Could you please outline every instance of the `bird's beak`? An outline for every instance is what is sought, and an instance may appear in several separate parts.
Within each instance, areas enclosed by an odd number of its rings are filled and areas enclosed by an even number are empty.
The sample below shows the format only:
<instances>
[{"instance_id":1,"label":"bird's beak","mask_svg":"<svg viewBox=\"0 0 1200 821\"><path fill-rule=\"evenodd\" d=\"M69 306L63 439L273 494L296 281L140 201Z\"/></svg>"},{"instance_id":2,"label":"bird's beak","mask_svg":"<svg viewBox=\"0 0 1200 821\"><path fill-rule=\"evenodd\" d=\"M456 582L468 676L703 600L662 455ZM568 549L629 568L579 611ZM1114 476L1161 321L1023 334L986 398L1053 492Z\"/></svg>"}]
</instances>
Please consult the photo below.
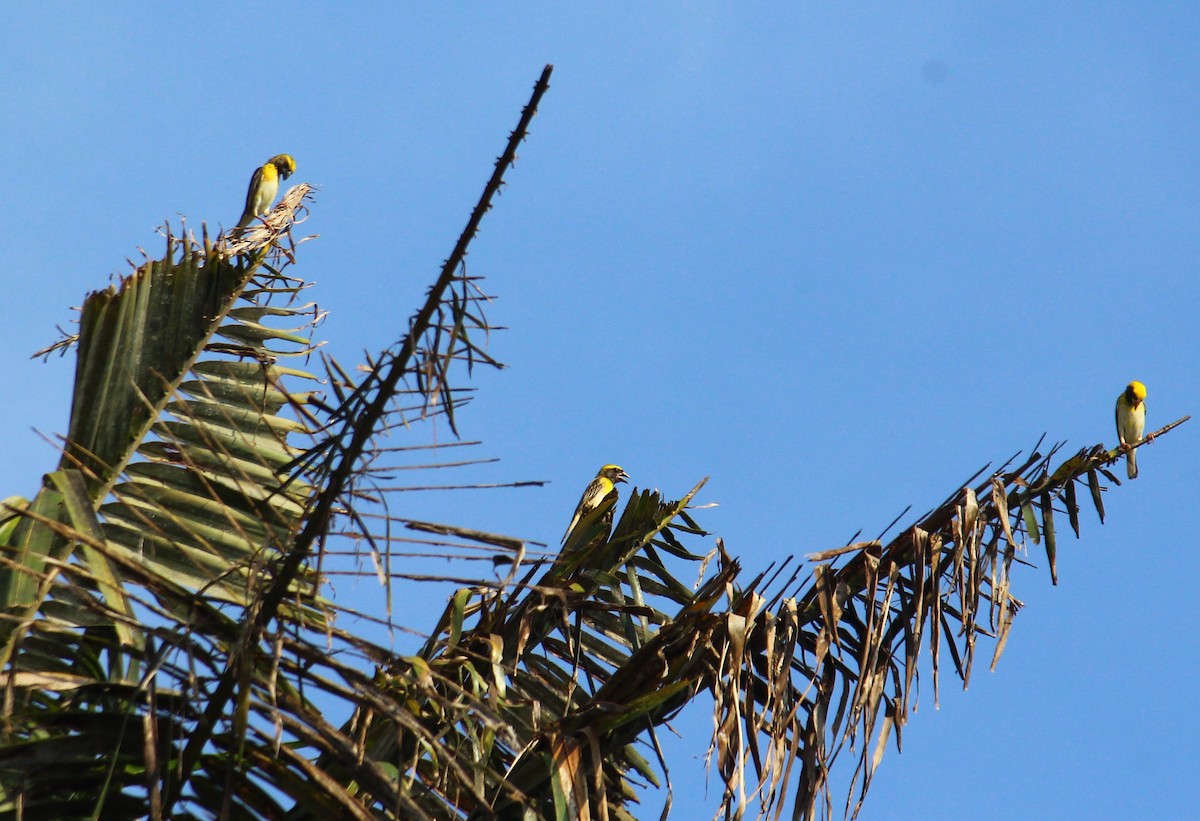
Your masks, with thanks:
<instances>
[{"instance_id":1,"label":"bird's beak","mask_svg":"<svg viewBox=\"0 0 1200 821\"><path fill-rule=\"evenodd\" d=\"M624 471L621 471L615 481L618 483L622 483L627 481L629 477Z\"/></svg>"}]
</instances>

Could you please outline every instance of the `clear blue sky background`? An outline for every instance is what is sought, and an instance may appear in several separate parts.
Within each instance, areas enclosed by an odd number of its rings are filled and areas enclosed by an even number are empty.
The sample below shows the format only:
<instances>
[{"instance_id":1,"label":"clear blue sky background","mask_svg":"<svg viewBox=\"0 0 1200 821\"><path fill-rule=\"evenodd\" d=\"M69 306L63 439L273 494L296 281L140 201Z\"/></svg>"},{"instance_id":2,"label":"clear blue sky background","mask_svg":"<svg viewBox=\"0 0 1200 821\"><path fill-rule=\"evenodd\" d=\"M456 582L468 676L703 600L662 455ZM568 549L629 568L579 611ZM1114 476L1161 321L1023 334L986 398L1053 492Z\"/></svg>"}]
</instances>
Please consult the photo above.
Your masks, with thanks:
<instances>
[{"instance_id":1,"label":"clear blue sky background","mask_svg":"<svg viewBox=\"0 0 1200 821\"><path fill-rule=\"evenodd\" d=\"M924 512L983 464L1030 447L1043 432L1074 447L1113 440L1112 401L1132 377L1148 384L1151 428L1199 409L1196 264L1200 254L1200 5L1081 3L761 4L735 11L721 4L510 7L92 4L0 9L0 153L5 167L0 209L0 266L9 297L0 331L0 429L6 433L4 494L32 495L56 454L35 433L65 433L74 361L28 359L139 246L160 255L156 224L185 214L192 225L236 222L251 169L274 152L289 151L318 192L298 273L316 281L330 351L348 364L395 338L450 249L544 62L556 64L553 85L506 190L474 245L469 264L495 294L493 353L512 367L476 380L482 392L460 421L500 463L470 474L481 481L551 479L548 488L453 497L406 495L396 511L555 543L585 483L601 463L619 461L639 484L677 495L711 475L701 499L721 504L702 518L752 570L785 556L841 545L860 528L874 536L908 503ZM1107 495L1108 526L1085 513L1082 542L1062 534L1058 589L1043 568L1018 570L1014 592L1026 602L997 673L979 665L966 695L945 678L939 711L926 678L919 711L877 777L864 817L945 819L1184 818L1199 804L1194 530L1196 423L1141 451L1142 478ZM701 818L706 715L694 715L673 752L677 818ZM402 616L424 622L444 591Z\"/></svg>"}]
</instances>

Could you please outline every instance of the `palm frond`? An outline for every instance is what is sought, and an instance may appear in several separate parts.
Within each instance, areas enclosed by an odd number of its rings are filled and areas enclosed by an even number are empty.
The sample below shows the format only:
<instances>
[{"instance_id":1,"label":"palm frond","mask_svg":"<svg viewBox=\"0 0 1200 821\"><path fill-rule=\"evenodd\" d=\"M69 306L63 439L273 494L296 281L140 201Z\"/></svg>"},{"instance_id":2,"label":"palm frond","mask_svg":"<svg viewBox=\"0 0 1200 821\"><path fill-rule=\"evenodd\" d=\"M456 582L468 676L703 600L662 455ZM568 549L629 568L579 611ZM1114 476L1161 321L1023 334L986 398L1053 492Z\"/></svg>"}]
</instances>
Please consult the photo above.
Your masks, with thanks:
<instances>
[{"instance_id":1,"label":"palm frond","mask_svg":"<svg viewBox=\"0 0 1200 821\"><path fill-rule=\"evenodd\" d=\"M819 554L815 565L772 568L739 586L740 567L719 540L713 557L691 551L684 540L705 536L688 511L698 486L676 503L644 490L632 493L609 537L586 534L587 550L564 552L539 578L532 571L513 589L465 588L453 597L419 656L393 659L380 673L421 726L398 725L379 709L363 709L353 721L369 755L413 776L414 796L431 810L453 806L466 818L573 817L589 811L594 817L634 818L643 787L664 783L655 732L701 691L714 695L714 732L710 754L724 784L723 811L777 818L784 812L790 783L800 817L833 816L829 771L849 751L854 769L845 814L856 815L891 739L898 739L914 705L913 688L926 664L936 700L946 650L955 676L968 683L981 637L992 639L991 664L997 664L1021 603L1012 593L1012 572L1032 545L1047 544L1047 512L1080 519L1075 483L1096 485L1114 454L1098 444L1050 470L1057 447L981 474L887 543L873 540ZM483 785L469 796L446 787L454 758ZM677 564L702 570L712 557L717 567L696 590L679 581Z\"/></svg>"},{"instance_id":2,"label":"palm frond","mask_svg":"<svg viewBox=\"0 0 1200 821\"><path fill-rule=\"evenodd\" d=\"M241 641L241 612L254 609L259 588L295 536L312 490L299 474L285 469L298 452L297 437L311 442L314 419L282 381L314 378L277 361L310 352L306 331L316 318L310 306L294 306L301 289L282 275L288 259L277 241L289 231L310 190L305 184L291 190L267 221L278 228L269 245L233 258L225 244L168 235L165 257L145 263L115 287L90 295L83 305L79 334L61 344L79 347L71 422L61 464L31 503L18 506L4 537L11 569L1 590L10 620L4 621L9 692L19 689L9 721L43 730L20 745L107 746L117 759L99 759L73 773L75 794L84 805L112 808L124 800L122 791L155 783L136 767L124 766L114 744L132 743L143 756L166 763L196 716L178 705L192 702L219 671L202 672ZM3 805L55 813L64 793L29 772L15 771L3 781ZM159 698L145 718L162 724L154 747L137 721L117 737L103 724L109 708L132 698L118 713L135 712L161 680L187 699ZM324 625L327 612L310 573L294 583L286 611L292 621ZM58 682L59 699L37 696L48 677ZM275 328L263 321L283 318L300 326ZM264 680L261 670L241 681ZM59 731L44 733L53 718Z\"/></svg>"}]
</instances>

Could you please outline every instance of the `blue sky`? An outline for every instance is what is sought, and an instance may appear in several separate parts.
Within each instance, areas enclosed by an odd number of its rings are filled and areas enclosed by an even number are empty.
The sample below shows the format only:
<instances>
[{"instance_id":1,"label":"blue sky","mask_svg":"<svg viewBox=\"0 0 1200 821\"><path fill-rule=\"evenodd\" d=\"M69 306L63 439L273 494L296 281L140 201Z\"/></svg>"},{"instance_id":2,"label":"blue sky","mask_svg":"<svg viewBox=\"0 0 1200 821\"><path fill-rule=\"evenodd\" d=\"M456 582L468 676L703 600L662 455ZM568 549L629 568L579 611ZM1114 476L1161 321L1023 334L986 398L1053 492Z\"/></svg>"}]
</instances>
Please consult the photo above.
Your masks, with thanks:
<instances>
[{"instance_id":1,"label":"blue sky","mask_svg":"<svg viewBox=\"0 0 1200 821\"><path fill-rule=\"evenodd\" d=\"M453 497L405 496L403 514L555 542L585 483L603 462L620 462L639 484L676 496L710 475L701 500L720 504L700 519L754 570L786 555L839 546L860 528L873 536L907 505L924 512L981 466L1032 446L1042 433L1076 447L1112 439L1112 401L1130 378L1146 382L1151 429L1199 408L1195 266L1200 254L1200 9L1186 4L760 4L735 10L722 4L422 7L210 4L201 7L119 4L0 9L3 195L0 199L0 261L11 299L0 332L0 427L8 437L4 495L32 495L56 454L39 436L65 432L74 362L29 360L138 247L162 253L154 228L165 219L234 224L252 168L280 150L298 158L297 179L320 186L298 272L315 282L329 351L348 364L395 338L452 246L544 62L557 67L531 136L468 261L495 295L493 353L511 367L475 380L481 394L461 417L464 434L501 462L471 474L483 481L550 479L547 488ZM1107 495L1108 526L1084 514L1084 540L1060 542L1060 587L1051 589L1045 568L1018 570L1014 593L1026 602L997 673L978 667L965 696L946 678L938 711L926 679L919 711L877 776L864 818L1177 818L1196 806L1198 643L1192 626L1194 538L1185 521L1196 492L1194 423L1141 452L1142 478ZM704 715L674 750L675 818L699 817Z\"/></svg>"}]
</instances>

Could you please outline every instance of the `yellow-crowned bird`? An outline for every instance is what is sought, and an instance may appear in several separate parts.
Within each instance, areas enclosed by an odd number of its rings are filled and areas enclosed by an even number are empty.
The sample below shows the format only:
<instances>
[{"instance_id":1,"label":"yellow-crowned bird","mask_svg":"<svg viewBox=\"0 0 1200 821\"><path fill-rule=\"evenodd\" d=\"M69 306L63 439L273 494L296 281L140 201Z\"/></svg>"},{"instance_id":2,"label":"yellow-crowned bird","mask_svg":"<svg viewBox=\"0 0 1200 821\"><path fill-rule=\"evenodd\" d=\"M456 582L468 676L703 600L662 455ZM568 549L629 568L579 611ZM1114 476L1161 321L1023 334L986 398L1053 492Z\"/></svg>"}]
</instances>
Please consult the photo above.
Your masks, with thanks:
<instances>
[{"instance_id":1,"label":"yellow-crowned bird","mask_svg":"<svg viewBox=\"0 0 1200 821\"><path fill-rule=\"evenodd\" d=\"M1132 380L1116 400L1115 419L1119 442L1123 449L1141 441L1144 435L1146 415L1145 399L1147 395L1146 387L1140 382ZM1137 450L1126 450L1127 475L1129 479L1136 479L1138 475L1136 456Z\"/></svg>"},{"instance_id":2,"label":"yellow-crowned bird","mask_svg":"<svg viewBox=\"0 0 1200 821\"><path fill-rule=\"evenodd\" d=\"M270 212L278 192L280 179L288 179L297 167L292 155L280 154L272 157L255 171L250 182L244 210L237 226L240 229L248 225L257 217Z\"/></svg>"},{"instance_id":3,"label":"yellow-crowned bird","mask_svg":"<svg viewBox=\"0 0 1200 821\"><path fill-rule=\"evenodd\" d=\"M596 476L585 489L569 526L561 541L564 545L580 521L599 506L614 491L616 484L624 482L629 478L621 467L611 464L606 464L598 472Z\"/></svg>"}]
</instances>

